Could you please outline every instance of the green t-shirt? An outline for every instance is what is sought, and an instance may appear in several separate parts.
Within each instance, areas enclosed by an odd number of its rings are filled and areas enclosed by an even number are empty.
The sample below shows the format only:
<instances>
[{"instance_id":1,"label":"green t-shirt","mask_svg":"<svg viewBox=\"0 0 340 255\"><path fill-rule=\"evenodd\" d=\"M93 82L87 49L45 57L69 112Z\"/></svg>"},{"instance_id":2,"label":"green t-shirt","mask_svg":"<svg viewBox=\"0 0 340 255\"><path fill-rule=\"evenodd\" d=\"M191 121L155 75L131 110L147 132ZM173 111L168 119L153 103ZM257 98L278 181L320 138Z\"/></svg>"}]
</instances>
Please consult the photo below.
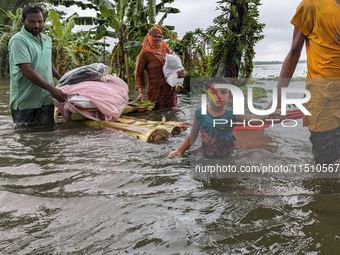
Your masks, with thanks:
<instances>
[{"instance_id":1,"label":"green t-shirt","mask_svg":"<svg viewBox=\"0 0 340 255\"><path fill-rule=\"evenodd\" d=\"M21 31L14 35L9 42L9 49L10 57L9 61L10 65L10 109L19 110L40 108L44 105L49 105L53 104L52 96L48 91L34 84L24 77L19 68L18 64L30 63L32 68L46 81L52 85L53 85L53 79L51 59L52 55L52 41L50 37L44 34L41 34L41 42L23 27L22 27Z\"/></svg>"}]
</instances>

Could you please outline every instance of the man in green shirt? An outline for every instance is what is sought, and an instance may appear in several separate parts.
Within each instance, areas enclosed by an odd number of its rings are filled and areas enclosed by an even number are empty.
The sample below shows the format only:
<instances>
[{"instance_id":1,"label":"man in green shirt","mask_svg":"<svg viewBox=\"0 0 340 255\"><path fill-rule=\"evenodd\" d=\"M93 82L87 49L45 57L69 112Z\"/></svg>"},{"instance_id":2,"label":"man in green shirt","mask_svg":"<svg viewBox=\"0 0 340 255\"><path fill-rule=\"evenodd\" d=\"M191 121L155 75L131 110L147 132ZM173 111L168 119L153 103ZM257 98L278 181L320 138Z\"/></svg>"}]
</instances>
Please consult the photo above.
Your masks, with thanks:
<instances>
[{"instance_id":1,"label":"man in green shirt","mask_svg":"<svg viewBox=\"0 0 340 255\"><path fill-rule=\"evenodd\" d=\"M28 124L39 125L54 124L54 109L53 98L61 102L66 101L66 94L53 86L53 77L59 80L60 76L54 67L51 61L52 55L52 41L50 37L41 33L45 22L43 15L43 10L38 6L28 6L23 9L22 18L23 27L20 32L14 35L9 42L10 61L10 108L12 112L12 116L14 123L21 124Z\"/></svg>"}]
</instances>

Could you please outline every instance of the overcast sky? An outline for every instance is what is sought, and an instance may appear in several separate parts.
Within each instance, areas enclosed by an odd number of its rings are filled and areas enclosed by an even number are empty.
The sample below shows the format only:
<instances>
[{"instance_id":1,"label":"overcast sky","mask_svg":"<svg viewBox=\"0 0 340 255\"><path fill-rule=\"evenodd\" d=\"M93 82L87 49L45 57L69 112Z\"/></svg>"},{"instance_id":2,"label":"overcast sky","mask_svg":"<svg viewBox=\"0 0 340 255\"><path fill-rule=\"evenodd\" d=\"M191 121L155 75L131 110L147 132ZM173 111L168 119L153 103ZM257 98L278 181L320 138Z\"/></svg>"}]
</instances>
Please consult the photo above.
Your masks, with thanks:
<instances>
[{"instance_id":1,"label":"overcast sky","mask_svg":"<svg viewBox=\"0 0 340 255\"><path fill-rule=\"evenodd\" d=\"M262 5L259 8L260 17L259 18L261 23L265 23L264 33L265 37L262 41L258 42L255 48L256 53L255 60L258 61L283 61L289 50L291 45L293 30L293 25L290 24L290 21L295 12L295 11L301 0L261 0ZM174 25L180 40L187 31L192 31L197 28L201 28L204 29L211 25L214 17L218 15L216 9L217 5L216 0L176 0L171 6L180 9L180 14L172 14L168 16L164 23L168 25ZM91 12L87 11L78 11L80 16L91 15ZM303 54L301 55L301 59L306 59L305 50L303 50ZM67 11L70 13L70 9Z\"/></svg>"},{"instance_id":2,"label":"overcast sky","mask_svg":"<svg viewBox=\"0 0 340 255\"><path fill-rule=\"evenodd\" d=\"M255 60L259 61L263 61L267 60L274 61L276 60L283 61L289 50L291 45L293 30L293 26L289 23L294 14L297 7L302 0L261 0L262 5L259 8L260 22L266 24L264 31L265 38L256 45L256 55ZM217 4L215 0L176 0L171 6L175 7L180 9L181 13L168 16L165 23L168 24L175 25L175 29L181 39L186 31L194 30L196 28L206 28L213 23L213 19L218 13L216 9ZM304 51L300 59L306 59Z\"/></svg>"}]
</instances>

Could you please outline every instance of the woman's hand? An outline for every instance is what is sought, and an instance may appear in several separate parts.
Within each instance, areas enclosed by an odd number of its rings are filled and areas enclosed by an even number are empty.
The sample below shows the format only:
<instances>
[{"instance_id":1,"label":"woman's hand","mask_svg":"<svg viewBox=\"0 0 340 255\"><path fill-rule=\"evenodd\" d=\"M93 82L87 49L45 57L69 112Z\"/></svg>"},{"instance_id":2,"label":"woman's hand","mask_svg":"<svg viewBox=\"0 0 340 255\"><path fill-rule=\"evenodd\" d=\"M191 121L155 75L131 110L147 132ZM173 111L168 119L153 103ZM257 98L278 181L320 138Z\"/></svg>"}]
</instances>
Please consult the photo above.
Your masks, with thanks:
<instances>
[{"instance_id":1,"label":"woman's hand","mask_svg":"<svg viewBox=\"0 0 340 255\"><path fill-rule=\"evenodd\" d=\"M134 99L134 102L138 102L139 101L143 102L144 98L144 96L141 92L136 99L135 101Z\"/></svg>"},{"instance_id":2,"label":"woman's hand","mask_svg":"<svg viewBox=\"0 0 340 255\"><path fill-rule=\"evenodd\" d=\"M178 78L185 78L186 77L186 73L184 69L180 69L182 70L177 71Z\"/></svg>"},{"instance_id":3,"label":"woman's hand","mask_svg":"<svg viewBox=\"0 0 340 255\"><path fill-rule=\"evenodd\" d=\"M174 158L179 157L184 153L177 150L174 151L172 151L168 156L168 158Z\"/></svg>"},{"instance_id":4,"label":"woman's hand","mask_svg":"<svg viewBox=\"0 0 340 255\"><path fill-rule=\"evenodd\" d=\"M139 101L143 102L144 98L143 92L143 88L138 88L138 92L139 94L137 98L136 97L136 101L135 99L134 102L138 102Z\"/></svg>"}]
</instances>

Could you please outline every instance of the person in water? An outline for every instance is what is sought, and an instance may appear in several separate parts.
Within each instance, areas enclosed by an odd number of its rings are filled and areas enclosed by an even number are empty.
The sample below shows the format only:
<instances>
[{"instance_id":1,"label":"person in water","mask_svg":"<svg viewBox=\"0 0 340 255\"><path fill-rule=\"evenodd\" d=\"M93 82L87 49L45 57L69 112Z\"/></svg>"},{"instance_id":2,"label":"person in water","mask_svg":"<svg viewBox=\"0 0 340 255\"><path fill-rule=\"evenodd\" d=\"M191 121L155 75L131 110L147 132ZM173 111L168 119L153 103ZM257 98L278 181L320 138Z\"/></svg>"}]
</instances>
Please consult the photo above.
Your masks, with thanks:
<instances>
[{"instance_id":1,"label":"person in water","mask_svg":"<svg viewBox=\"0 0 340 255\"><path fill-rule=\"evenodd\" d=\"M230 123L234 123L237 121L248 121L254 119L254 115L234 115L232 109L226 109L225 107L231 98L231 92L226 88L215 88L215 89L221 100L221 104L214 94L215 100L208 95L208 101L210 105L207 110L207 114L202 114L202 109L197 109L195 112L195 116L194 121L190 135L185 138L185 139L179 147L168 155L169 158L175 158L181 156L197 139L199 132L201 133L202 141L202 146L193 152L194 155L212 158L222 158L228 156L233 153L235 149L234 142L236 139L233 133L233 125L214 125L214 119L221 119ZM208 87L213 88L217 84L231 84L226 78L220 77L215 77L207 80ZM276 118L280 113L280 109L277 109L274 114L260 116L256 116L256 119L261 120L272 118ZM252 120L252 124L256 124L256 122ZM216 105L214 101L218 102Z\"/></svg>"},{"instance_id":2,"label":"person in water","mask_svg":"<svg viewBox=\"0 0 340 255\"><path fill-rule=\"evenodd\" d=\"M139 91L139 95L135 101L144 101L143 87L147 87L146 96L147 94L147 100L156 102L155 107L156 109L160 109L174 107L177 105L177 97L175 91L175 87L171 87L166 81L163 71L163 68L167 54L173 54L172 50L168 46L162 39L163 35L162 30L156 27L152 27L148 32L144 40L142 49L137 59L136 71L135 88ZM184 78L186 75L185 69L177 71L178 78ZM147 78L145 81L144 72Z\"/></svg>"},{"instance_id":3,"label":"person in water","mask_svg":"<svg viewBox=\"0 0 340 255\"><path fill-rule=\"evenodd\" d=\"M304 45L306 45L307 63L307 73L306 88L311 94L311 98L304 106L312 115L305 115L303 119L303 126L307 126L310 132L310 138L315 164L318 165L340 163L340 58L340 0L302 0L297 9L290 23L294 26L293 37L291 47L283 63L277 86L279 92L284 88L288 86L293 75L301 54ZM278 93L278 107L280 107L281 101L281 97Z\"/></svg>"},{"instance_id":4,"label":"person in water","mask_svg":"<svg viewBox=\"0 0 340 255\"><path fill-rule=\"evenodd\" d=\"M22 26L21 31L15 34L10 40L8 48L9 49L10 81L10 102L9 107L12 113L13 122L19 125L50 125L54 124L54 104L52 98L55 98L58 102L63 102L67 99L67 95L54 86L53 77L60 80L60 75L56 70L51 62L52 54L52 42L51 38L42 32L45 21L42 8L38 6L26 6L22 13Z\"/></svg>"}]
</instances>

